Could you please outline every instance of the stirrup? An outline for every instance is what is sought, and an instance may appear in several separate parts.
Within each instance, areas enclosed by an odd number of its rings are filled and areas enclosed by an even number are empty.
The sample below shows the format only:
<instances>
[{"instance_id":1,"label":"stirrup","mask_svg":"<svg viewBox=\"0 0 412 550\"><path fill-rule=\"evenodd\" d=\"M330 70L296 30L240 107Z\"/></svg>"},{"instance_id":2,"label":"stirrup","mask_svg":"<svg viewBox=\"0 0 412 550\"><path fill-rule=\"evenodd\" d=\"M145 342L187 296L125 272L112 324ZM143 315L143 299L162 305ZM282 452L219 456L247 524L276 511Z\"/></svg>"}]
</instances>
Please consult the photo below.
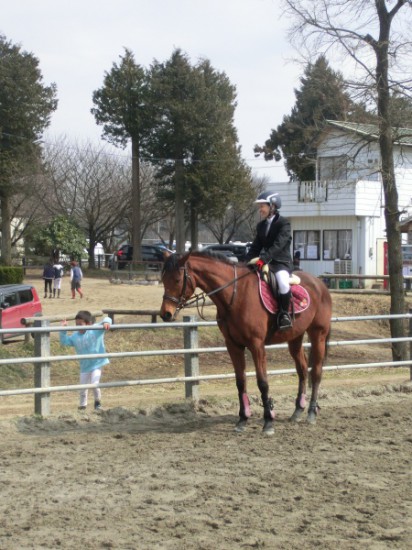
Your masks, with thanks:
<instances>
[{"instance_id":1,"label":"stirrup","mask_svg":"<svg viewBox=\"0 0 412 550\"><path fill-rule=\"evenodd\" d=\"M279 330L286 330L292 327L292 321L290 316L287 312L283 311L279 313L278 320L278 326Z\"/></svg>"}]
</instances>

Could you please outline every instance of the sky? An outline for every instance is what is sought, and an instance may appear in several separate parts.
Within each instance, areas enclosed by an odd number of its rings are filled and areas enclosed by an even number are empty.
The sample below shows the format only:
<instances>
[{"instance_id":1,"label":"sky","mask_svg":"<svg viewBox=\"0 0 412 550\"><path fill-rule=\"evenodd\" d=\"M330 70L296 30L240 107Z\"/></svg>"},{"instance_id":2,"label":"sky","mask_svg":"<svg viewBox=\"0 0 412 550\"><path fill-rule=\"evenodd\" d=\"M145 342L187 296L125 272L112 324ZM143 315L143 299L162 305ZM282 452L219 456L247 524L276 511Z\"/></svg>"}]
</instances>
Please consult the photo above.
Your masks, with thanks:
<instances>
[{"instance_id":1,"label":"sky","mask_svg":"<svg viewBox=\"0 0 412 550\"><path fill-rule=\"evenodd\" d=\"M283 163L254 158L253 148L255 144L262 144L282 121L283 116L289 114L295 102L294 89L298 87L303 68L291 61L295 53L287 40L287 29L290 22L281 18L280 0L16 0L12 2L3 0L0 21L0 33L38 58L44 84L48 85L53 82L57 85L58 108L52 116L51 124L44 137L47 142L66 135L69 140L99 142L102 131L91 113L93 92L102 86L105 72L109 72L114 63L118 63L126 47L132 51L138 64L148 68L155 58L159 63L168 60L175 48L180 48L189 58L193 65L203 58L208 58L214 68L225 73L238 92L235 121L243 156L255 176L266 176L270 182L288 181ZM115 153L125 154L120 148Z\"/></svg>"}]
</instances>

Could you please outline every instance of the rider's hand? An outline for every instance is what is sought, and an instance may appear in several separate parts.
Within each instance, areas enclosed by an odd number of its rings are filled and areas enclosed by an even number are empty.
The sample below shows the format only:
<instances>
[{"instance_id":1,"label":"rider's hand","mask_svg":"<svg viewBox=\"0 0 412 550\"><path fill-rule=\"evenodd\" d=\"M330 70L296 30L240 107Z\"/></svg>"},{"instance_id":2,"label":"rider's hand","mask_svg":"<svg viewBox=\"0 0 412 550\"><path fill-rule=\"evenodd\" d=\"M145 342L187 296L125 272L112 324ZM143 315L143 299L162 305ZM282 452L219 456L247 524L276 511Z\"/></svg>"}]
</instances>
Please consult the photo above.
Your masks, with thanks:
<instances>
[{"instance_id":1,"label":"rider's hand","mask_svg":"<svg viewBox=\"0 0 412 550\"><path fill-rule=\"evenodd\" d=\"M257 269L260 271L262 270L265 264L265 262L260 258L259 258L255 265L256 265Z\"/></svg>"}]
</instances>

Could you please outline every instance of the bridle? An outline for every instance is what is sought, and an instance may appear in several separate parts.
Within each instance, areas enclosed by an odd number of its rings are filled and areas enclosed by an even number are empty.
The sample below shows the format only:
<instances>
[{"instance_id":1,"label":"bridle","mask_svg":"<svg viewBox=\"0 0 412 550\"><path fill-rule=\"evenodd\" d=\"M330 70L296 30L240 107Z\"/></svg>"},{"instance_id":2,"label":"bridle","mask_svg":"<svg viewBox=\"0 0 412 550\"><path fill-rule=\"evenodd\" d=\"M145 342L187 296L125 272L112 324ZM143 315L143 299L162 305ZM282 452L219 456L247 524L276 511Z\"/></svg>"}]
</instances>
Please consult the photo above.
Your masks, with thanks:
<instances>
[{"instance_id":1,"label":"bridle","mask_svg":"<svg viewBox=\"0 0 412 550\"><path fill-rule=\"evenodd\" d=\"M203 311L205 304L207 298L219 292L232 285L233 285L233 291L229 306L230 308L233 304L237 293L237 281L248 275L253 274L255 270L251 270L238 277L237 272L236 264L233 264L234 274L234 278L223 285L207 293L205 292L193 294L196 287L187 269L186 263L178 269L183 270L183 280L182 289L179 299L166 293L163 296L163 300L167 300L177 305L172 319L173 321L183 308L196 304L199 316L204 320ZM188 285L189 282L193 290L191 294L187 299L185 295Z\"/></svg>"}]
</instances>

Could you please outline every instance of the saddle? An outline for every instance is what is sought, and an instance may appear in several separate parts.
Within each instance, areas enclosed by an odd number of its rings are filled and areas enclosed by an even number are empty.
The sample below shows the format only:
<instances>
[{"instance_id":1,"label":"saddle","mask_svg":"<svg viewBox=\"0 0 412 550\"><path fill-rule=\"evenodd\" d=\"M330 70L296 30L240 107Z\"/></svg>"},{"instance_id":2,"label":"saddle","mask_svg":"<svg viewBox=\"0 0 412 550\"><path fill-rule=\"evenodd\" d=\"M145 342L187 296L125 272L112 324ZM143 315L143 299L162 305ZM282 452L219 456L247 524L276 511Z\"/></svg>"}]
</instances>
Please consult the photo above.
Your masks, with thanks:
<instances>
[{"instance_id":1,"label":"saddle","mask_svg":"<svg viewBox=\"0 0 412 550\"><path fill-rule=\"evenodd\" d=\"M296 314L303 312L309 307L310 301L310 297L306 289L300 285L300 279L297 275L292 274L289 281L291 289L291 304L289 312ZM256 275L259 281L259 292L262 303L267 311L272 314L276 314L279 310L279 306L275 296L274 295L270 284L257 273Z\"/></svg>"}]
</instances>

